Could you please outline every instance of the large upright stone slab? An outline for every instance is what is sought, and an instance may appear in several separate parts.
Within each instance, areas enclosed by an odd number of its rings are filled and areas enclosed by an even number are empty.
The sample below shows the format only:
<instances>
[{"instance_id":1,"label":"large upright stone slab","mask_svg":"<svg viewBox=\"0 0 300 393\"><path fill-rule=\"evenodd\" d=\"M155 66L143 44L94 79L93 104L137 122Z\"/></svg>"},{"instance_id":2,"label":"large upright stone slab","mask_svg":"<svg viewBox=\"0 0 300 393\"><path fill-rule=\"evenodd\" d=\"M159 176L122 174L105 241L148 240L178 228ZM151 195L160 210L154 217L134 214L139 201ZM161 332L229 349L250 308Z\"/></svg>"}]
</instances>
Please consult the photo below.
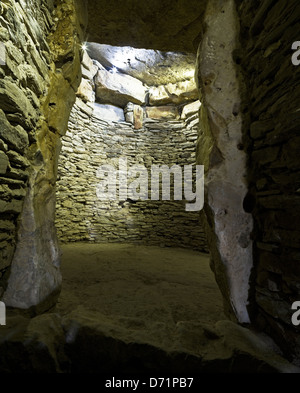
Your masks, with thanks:
<instances>
[{"instance_id":1,"label":"large upright stone slab","mask_svg":"<svg viewBox=\"0 0 300 393\"><path fill-rule=\"evenodd\" d=\"M20 226L17 246L12 262L11 273L6 292L4 293L3 300L7 306L24 309L34 307L37 313L41 312L50 308L54 303L59 294L61 287L61 275L59 267L60 261L60 255L53 218L55 214L55 187L40 178L40 175L36 167L31 176L20 219ZM35 185L38 179L42 180L39 187Z\"/></svg>"},{"instance_id":2,"label":"large upright stone slab","mask_svg":"<svg viewBox=\"0 0 300 393\"><path fill-rule=\"evenodd\" d=\"M253 224L251 215L245 212L243 205L248 189L246 179L246 154L242 149L242 115L240 111L241 100L240 81L238 77L238 71L232 55L237 46L239 31L238 19L234 0L223 2L216 0L211 0L208 5L205 18L206 29L198 52L197 65L197 71L202 105L200 113L200 138L198 148L198 162L205 165L206 173L205 198L205 214L207 221L207 231L212 261L211 265L224 298L225 311L232 318L242 323L250 323L248 308L249 303L250 277L253 264L251 235Z\"/></svg>"}]
</instances>

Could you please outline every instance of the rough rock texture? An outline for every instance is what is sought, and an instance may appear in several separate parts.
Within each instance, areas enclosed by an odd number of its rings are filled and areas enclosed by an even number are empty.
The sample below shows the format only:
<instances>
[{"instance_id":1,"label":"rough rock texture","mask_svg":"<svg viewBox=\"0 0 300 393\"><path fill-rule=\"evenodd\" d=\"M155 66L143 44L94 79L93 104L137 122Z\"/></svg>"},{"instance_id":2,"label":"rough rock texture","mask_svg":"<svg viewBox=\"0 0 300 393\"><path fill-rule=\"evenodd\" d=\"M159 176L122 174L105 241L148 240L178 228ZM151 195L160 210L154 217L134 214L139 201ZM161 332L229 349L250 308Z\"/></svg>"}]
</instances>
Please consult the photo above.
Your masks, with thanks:
<instances>
[{"instance_id":1,"label":"rough rock texture","mask_svg":"<svg viewBox=\"0 0 300 393\"><path fill-rule=\"evenodd\" d=\"M194 79L190 80L180 81L175 84L167 84L162 86L154 87L150 88L149 93L149 103L152 105L163 105L169 103L175 104L176 105L193 100L196 100L198 97L198 90L195 83Z\"/></svg>"},{"instance_id":2,"label":"rough rock texture","mask_svg":"<svg viewBox=\"0 0 300 393\"><path fill-rule=\"evenodd\" d=\"M112 105L106 105L95 103L93 109L93 116L100 120L102 119L103 120L109 122L118 122L125 121L125 118L123 109L119 107Z\"/></svg>"},{"instance_id":3,"label":"rough rock texture","mask_svg":"<svg viewBox=\"0 0 300 393\"><path fill-rule=\"evenodd\" d=\"M100 67L95 78L96 92L96 97L100 103L107 104L112 104L117 105L121 107L125 107L128 102L133 102L133 103L141 105L145 103L146 93L146 88L141 81L128 75L122 74L118 72L111 72L107 71L104 67Z\"/></svg>"},{"instance_id":4,"label":"rough rock texture","mask_svg":"<svg viewBox=\"0 0 300 393\"><path fill-rule=\"evenodd\" d=\"M176 106L172 106L168 105L169 106L161 106L155 107L157 106L150 106L146 107L145 111L147 116L148 117L152 119L159 120L177 120L180 118L180 114L178 109Z\"/></svg>"},{"instance_id":5,"label":"rough rock texture","mask_svg":"<svg viewBox=\"0 0 300 393\"><path fill-rule=\"evenodd\" d=\"M299 39L300 23L300 6L298 1L292 0L288 2L280 0L275 2L266 2L254 1L250 3L244 2L239 9L241 21L241 50L236 56L238 62L242 64L248 89L245 99L244 111L246 115L243 129L245 149L249 152L248 162L250 169L249 179L250 185L250 192L245 204L246 209L253 214L255 226L254 250L255 254L255 263L254 286L259 325L274 337L287 354L292 354L299 364L300 354L300 330L291 323L292 310L291 305L300 299L299 270L300 256L299 250L300 244L300 199L299 195L300 181L300 169L299 150L300 146L299 129L300 125L299 104L300 67L295 67L291 61L291 44Z\"/></svg>"},{"instance_id":6,"label":"rough rock texture","mask_svg":"<svg viewBox=\"0 0 300 393\"><path fill-rule=\"evenodd\" d=\"M241 95L239 81L237 77L238 70L232 58L232 53L236 48L238 36L238 23L234 1L230 0L225 4L213 0L209 2L205 17L206 29L198 53L197 68L202 106L200 113L200 138L198 148L198 161L205 165L206 174L205 209L209 245L212 258L212 266L223 295L226 312L241 323L250 322L248 311L249 282L252 265L252 242L250 237L252 229L252 219L250 214L244 211L243 202L248 190L246 180L246 153L241 149L242 139L242 119L240 111Z\"/></svg>"},{"instance_id":7,"label":"rough rock texture","mask_svg":"<svg viewBox=\"0 0 300 393\"><path fill-rule=\"evenodd\" d=\"M65 132L69 115L80 80L80 70L79 35L84 21L76 16L84 15L78 2L67 0L55 4L44 0L37 0L30 2L9 0L0 6L0 37L6 48L6 64L0 68L1 79L0 84L0 150L4 151L9 160L6 172L1 175L1 196L0 209L1 213L0 274L0 297L5 289L3 300L9 306L20 308L37 307L37 311L47 308L55 301L61 285L61 276L59 270L59 255L54 224L56 166L60 145L60 136ZM18 220L18 242L15 250L17 222Z\"/></svg>"},{"instance_id":8,"label":"rough rock texture","mask_svg":"<svg viewBox=\"0 0 300 393\"><path fill-rule=\"evenodd\" d=\"M161 119L156 121L145 117L138 128L136 120L131 123L115 122L110 119L105 119L102 112L95 112L90 116L80 110L78 98L71 114L68 133L63 137L63 145L59 165L59 179L57 185L57 195L56 224L60 241L68 242L80 241L109 242L132 242L165 246L191 247L200 250L207 251L206 240L200 220L199 212L185 212L185 201L172 201L173 187L171 193L171 201L133 201L129 198L125 201L114 200L102 201L97 198L97 185L101 182L97 177L97 169L102 165L110 165L118 170L120 157L128 158L128 168L137 164L144 165L151 174L151 165L166 165L170 167L175 164L182 166L195 164L198 117L197 113L183 120L168 121ZM173 106L164 108L166 114ZM150 181L149 182L149 200L151 196ZM134 106L140 109L143 114L143 108Z\"/></svg>"},{"instance_id":9,"label":"rough rock texture","mask_svg":"<svg viewBox=\"0 0 300 393\"><path fill-rule=\"evenodd\" d=\"M172 0L126 0L119 2L108 0L89 0L88 5L89 22L88 29L88 37L90 42L121 46L130 45L137 48L154 49L165 51L187 52L196 53L201 36L202 22L207 0L178 0L175 2Z\"/></svg>"},{"instance_id":10,"label":"rough rock texture","mask_svg":"<svg viewBox=\"0 0 300 393\"><path fill-rule=\"evenodd\" d=\"M194 76L196 57L194 53L161 52L156 50L152 50L138 49L127 46L123 47L87 42L87 51L90 57L96 60L107 69L117 68L119 72L127 74L142 81L149 86L155 86L178 83Z\"/></svg>"},{"instance_id":11,"label":"rough rock texture","mask_svg":"<svg viewBox=\"0 0 300 393\"><path fill-rule=\"evenodd\" d=\"M176 94L168 95L164 106L143 107L128 101L134 97L121 93L125 87L121 86L118 92L111 89L102 90L96 98L110 102L115 105L105 105L90 101L83 102L81 89L76 92L78 97L71 113L68 132L63 139L63 145L59 165L59 175L57 199L57 213L56 224L60 240L64 242L87 241L99 243L110 242L134 242L167 246L190 247L207 252L206 241L198 212L185 212L185 201L173 201L174 185L171 181L171 201L151 201L151 182L148 178L148 200L132 200L128 197L120 201L116 192L116 200L99 200L97 192L100 180L97 176L99 166L108 165L119 170L119 158L126 158L128 170L131 166L141 164L148 168L148 177L151 173L151 165L191 165L195 164L197 130L199 118L194 103L184 105L186 88L195 89L195 83L180 82L169 86L169 90ZM87 78L94 74L94 64L99 68L94 85L98 94L99 86L98 79L100 73L110 74L110 83L116 85L118 78L134 80L138 82L138 89L133 93L146 98L146 91L141 82L116 70L113 74L105 70L102 64L90 58L85 51L83 62L88 77L83 78L91 87L94 81ZM178 98L179 105L173 106L174 97ZM124 110L118 106L121 97ZM192 96L187 92L189 103ZM179 119L182 112L185 120ZM128 86L133 91L133 85ZM195 104L199 107L199 101Z\"/></svg>"}]
</instances>

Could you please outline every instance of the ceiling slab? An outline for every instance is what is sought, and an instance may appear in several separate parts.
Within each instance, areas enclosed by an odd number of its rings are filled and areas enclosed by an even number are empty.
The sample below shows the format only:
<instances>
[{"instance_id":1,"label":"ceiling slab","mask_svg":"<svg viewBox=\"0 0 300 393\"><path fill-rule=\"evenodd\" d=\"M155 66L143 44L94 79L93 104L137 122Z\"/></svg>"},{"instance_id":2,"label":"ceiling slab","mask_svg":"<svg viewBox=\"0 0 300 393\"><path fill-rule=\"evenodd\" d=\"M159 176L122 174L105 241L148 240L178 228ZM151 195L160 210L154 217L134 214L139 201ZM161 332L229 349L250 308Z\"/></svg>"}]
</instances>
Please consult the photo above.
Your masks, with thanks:
<instances>
[{"instance_id":1,"label":"ceiling slab","mask_svg":"<svg viewBox=\"0 0 300 393\"><path fill-rule=\"evenodd\" d=\"M97 0L89 0L87 4L89 18L86 41L119 46L131 46L136 48L153 49L164 51L184 52L195 53L202 34L202 23L204 14L206 7L207 0Z\"/></svg>"}]
</instances>

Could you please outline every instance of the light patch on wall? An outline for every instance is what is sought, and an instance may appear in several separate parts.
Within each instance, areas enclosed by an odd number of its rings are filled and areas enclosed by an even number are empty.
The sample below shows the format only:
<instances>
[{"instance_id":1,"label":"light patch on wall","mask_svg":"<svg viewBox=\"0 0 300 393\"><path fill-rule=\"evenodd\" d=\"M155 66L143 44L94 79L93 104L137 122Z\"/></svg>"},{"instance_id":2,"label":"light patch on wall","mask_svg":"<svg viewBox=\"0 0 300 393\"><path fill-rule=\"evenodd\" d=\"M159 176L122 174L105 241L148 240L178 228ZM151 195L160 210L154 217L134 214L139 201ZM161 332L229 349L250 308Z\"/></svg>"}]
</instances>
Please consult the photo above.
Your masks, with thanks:
<instances>
[{"instance_id":1,"label":"light patch on wall","mask_svg":"<svg viewBox=\"0 0 300 393\"><path fill-rule=\"evenodd\" d=\"M2 42L0 42L0 65L6 65L6 51L5 44Z\"/></svg>"},{"instance_id":2,"label":"light patch on wall","mask_svg":"<svg viewBox=\"0 0 300 393\"><path fill-rule=\"evenodd\" d=\"M127 74L142 81L149 86L156 86L171 83L177 83L185 80L194 78L195 65L196 59L194 54L187 53L163 52L156 50L136 48L125 46L122 47L88 42L88 53L91 58L96 60L108 70L112 70L117 69L117 71Z\"/></svg>"}]
</instances>

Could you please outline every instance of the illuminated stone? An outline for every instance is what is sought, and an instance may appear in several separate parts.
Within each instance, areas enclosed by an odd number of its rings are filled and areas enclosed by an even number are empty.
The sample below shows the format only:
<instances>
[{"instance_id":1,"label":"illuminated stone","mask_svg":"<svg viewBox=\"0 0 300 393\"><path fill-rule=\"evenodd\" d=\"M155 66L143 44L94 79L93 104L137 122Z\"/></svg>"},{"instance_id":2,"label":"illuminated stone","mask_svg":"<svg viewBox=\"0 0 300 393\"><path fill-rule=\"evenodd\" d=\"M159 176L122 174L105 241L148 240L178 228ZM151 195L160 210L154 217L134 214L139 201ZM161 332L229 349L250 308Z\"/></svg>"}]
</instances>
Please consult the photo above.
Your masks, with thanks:
<instances>
[{"instance_id":1,"label":"illuminated stone","mask_svg":"<svg viewBox=\"0 0 300 393\"><path fill-rule=\"evenodd\" d=\"M146 89L142 82L130 76L119 73L115 73L109 72L103 68L99 69L95 79L96 89L96 97L101 103L106 104L110 104L125 107L128 102L132 102L136 104L142 105L145 103Z\"/></svg>"},{"instance_id":2,"label":"illuminated stone","mask_svg":"<svg viewBox=\"0 0 300 393\"><path fill-rule=\"evenodd\" d=\"M146 114L148 118L160 120L158 119L178 119L179 117L179 113L177 107L173 106L161 106L157 107L146 107Z\"/></svg>"},{"instance_id":3,"label":"illuminated stone","mask_svg":"<svg viewBox=\"0 0 300 393\"><path fill-rule=\"evenodd\" d=\"M171 103L176 105L193 100L196 100L198 97L198 93L196 85L194 80L185 80L187 81L182 81L175 84L169 84L162 86L156 87L152 87L149 92L149 101L151 105L163 105Z\"/></svg>"}]
</instances>

